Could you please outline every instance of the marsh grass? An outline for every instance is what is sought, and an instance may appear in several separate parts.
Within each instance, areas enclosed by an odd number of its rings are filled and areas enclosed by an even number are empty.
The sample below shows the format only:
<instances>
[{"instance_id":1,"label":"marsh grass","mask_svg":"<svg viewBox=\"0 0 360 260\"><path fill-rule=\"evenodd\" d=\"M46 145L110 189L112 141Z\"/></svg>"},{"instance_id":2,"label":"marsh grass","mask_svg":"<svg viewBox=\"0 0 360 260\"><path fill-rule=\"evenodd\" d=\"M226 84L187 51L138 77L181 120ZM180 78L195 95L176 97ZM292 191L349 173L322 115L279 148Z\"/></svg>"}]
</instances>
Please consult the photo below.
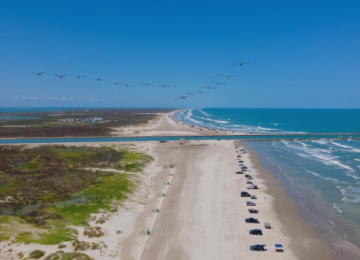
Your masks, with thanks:
<instances>
[{"instance_id":1,"label":"marsh grass","mask_svg":"<svg viewBox=\"0 0 360 260\"><path fill-rule=\"evenodd\" d=\"M0 201L10 197L10 203L1 203L0 210L0 240L6 240L15 235L17 241L25 243L54 244L72 240L76 237L75 231L68 226L80 225L87 226L92 213L111 212L126 199L133 190L136 180L125 172L141 172L145 166L153 160L150 156L145 155L121 146L109 147L80 147L58 146L45 146L32 149L22 149L22 146L1 148L0 157ZM124 173L101 171L101 168L112 168ZM100 170L90 171L86 168L95 168ZM24 226L22 230L11 227Z\"/></svg>"}]
</instances>

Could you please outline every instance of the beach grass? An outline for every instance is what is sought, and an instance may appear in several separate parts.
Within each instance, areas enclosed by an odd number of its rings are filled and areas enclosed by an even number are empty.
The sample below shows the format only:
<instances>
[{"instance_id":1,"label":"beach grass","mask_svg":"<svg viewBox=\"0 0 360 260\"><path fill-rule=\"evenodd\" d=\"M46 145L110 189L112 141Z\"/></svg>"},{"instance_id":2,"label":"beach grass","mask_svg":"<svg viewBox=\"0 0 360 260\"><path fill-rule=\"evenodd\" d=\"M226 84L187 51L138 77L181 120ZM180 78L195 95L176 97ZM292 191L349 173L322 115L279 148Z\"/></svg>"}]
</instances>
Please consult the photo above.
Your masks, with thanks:
<instances>
[{"instance_id":1,"label":"beach grass","mask_svg":"<svg viewBox=\"0 0 360 260\"><path fill-rule=\"evenodd\" d=\"M42 111L0 112L0 116L7 116L18 117L18 119L5 121L1 121L1 125L5 125L7 127L0 127L0 138L15 138L19 137L23 138L38 137L62 137L109 136L113 134L113 128L131 126L141 126L153 121L159 116L153 113L173 111L170 109L85 109L71 109L73 110L55 111ZM102 122L78 122L74 123L64 122L59 122L60 119L75 118L83 119L96 117L104 118Z\"/></svg>"},{"instance_id":2,"label":"beach grass","mask_svg":"<svg viewBox=\"0 0 360 260\"><path fill-rule=\"evenodd\" d=\"M55 244L72 240L76 237L76 231L69 226L87 226L92 214L116 211L116 207L122 205L123 201L132 193L136 183L136 177L128 172L140 171L153 160L151 157L124 146L98 147L52 146L43 146L27 149L23 146L2 148L0 156L0 200L7 202L0 209L0 240L6 240L15 236L16 241L24 243ZM116 171L106 171L112 169Z\"/></svg>"}]
</instances>

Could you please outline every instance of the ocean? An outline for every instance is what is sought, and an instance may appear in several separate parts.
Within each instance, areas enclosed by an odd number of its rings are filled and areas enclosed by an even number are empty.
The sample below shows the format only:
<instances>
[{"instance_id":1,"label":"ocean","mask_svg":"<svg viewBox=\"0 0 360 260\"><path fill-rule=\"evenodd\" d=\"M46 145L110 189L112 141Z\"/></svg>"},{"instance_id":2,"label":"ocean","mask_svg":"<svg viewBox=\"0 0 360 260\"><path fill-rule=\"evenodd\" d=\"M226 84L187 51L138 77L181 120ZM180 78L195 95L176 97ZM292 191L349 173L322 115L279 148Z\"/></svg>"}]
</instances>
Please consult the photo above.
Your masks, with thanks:
<instances>
[{"instance_id":1,"label":"ocean","mask_svg":"<svg viewBox=\"0 0 360 260\"><path fill-rule=\"evenodd\" d=\"M346 241L360 248L360 140L349 139L345 140L336 140L326 139L305 141L301 140L287 141L256 141L246 142L261 158L264 166L272 172L276 178L280 179L288 194L294 198L297 203L301 215L318 231L331 232L331 236L326 236L330 244L337 245L342 242ZM360 132L360 110L308 109L186 109L175 113L174 118L189 124L194 124L212 129L258 133L351 133Z\"/></svg>"}]
</instances>

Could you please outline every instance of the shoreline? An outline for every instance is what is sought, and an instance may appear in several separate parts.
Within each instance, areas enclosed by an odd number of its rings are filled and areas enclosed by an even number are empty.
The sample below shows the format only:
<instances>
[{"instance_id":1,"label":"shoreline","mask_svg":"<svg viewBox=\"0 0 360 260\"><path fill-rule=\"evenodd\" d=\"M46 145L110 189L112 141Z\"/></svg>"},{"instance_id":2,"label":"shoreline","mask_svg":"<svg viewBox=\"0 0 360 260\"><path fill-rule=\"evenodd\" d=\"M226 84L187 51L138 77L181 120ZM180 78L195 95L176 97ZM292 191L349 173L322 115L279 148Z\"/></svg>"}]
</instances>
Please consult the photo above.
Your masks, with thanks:
<instances>
[{"instance_id":1,"label":"shoreline","mask_svg":"<svg viewBox=\"0 0 360 260\"><path fill-rule=\"evenodd\" d=\"M297 206L297 204L294 198L288 194L287 190L282 186L282 181L275 177L275 175L263 165L262 158L248 145L240 141L241 145L250 153L250 160L256 170L257 169L260 173L260 178L264 180L265 184L268 188L266 192L267 193L274 198L273 207L279 219L283 225L283 233L291 238L291 242L289 248L294 251L295 254L299 256L299 259L333 259L335 258L330 246L324 238L319 237L316 231L301 215ZM306 248L306 246L299 243L300 238L306 238L310 244L309 240L317 241L318 245L315 248L320 250L316 253L323 256L320 258L314 258L314 251L309 252ZM349 259L343 257L341 259Z\"/></svg>"},{"instance_id":2,"label":"shoreline","mask_svg":"<svg viewBox=\"0 0 360 260\"><path fill-rule=\"evenodd\" d=\"M327 216L316 208L309 204L308 200L309 200L301 190L297 190L297 187L293 185L289 179L280 172L270 166L264 157L267 154L260 154L251 148L251 144L245 144L260 162L262 168L263 168L275 179L279 181L279 184L284 191L285 195L289 197L294 201L296 210L299 214L300 218L312 228L318 238L328 244L333 253L333 257L336 257L336 253L343 251L344 254L339 256L342 259L349 259L347 260L358 259L360 256L360 248L346 237L341 236L345 234L340 232L341 226L328 219ZM336 228L340 228L336 232ZM286 210L284 213L287 214Z\"/></svg>"}]
</instances>

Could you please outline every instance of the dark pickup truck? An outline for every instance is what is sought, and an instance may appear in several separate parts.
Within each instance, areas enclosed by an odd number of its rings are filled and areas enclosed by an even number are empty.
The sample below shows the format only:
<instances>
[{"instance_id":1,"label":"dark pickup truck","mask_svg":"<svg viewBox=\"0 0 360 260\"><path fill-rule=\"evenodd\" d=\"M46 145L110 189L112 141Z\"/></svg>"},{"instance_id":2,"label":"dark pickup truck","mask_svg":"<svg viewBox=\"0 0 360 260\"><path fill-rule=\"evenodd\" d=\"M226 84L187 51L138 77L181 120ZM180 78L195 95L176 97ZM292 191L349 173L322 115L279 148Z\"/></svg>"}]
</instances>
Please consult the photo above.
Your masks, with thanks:
<instances>
[{"instance_id":1,"label":"dark pickup truck","mask_svg":"<svg viewBox=\"0 0 360 260\"><path fill-rule=\"evenodd\" d=\"M261 222L257 219L253 218L246 218L245 221L247 223L259 223Z\"/></svg>"},{"instance_id":2,"label":"dark pickup truck","mask_svg":"<svg viewBox=\"0 0 360 260\"><path fill-rule=\"evenodd\" d=\"M251 194L247 192L242 191L241 193L241 197L251 197Z\"/></svg>"},{"instance_id":3,"label":"dark pickup truck","mask_svg":"<svg viewBox=\"0 0 360 260\"><path fill-rule=\"evenodd\" d=\"M249 234L252 235L263 235L262 230L260 229L253 229L249 231Z\"/></svg>"},{"instance_id":4,"label":"dark pickup truck","mask_svg":"<svg viewBox=\"0 0 360 260\"><path fill-rule=\"evenodd\" d=\"M261 245L258 244L250 246L250 250L253 251L266 251L265 246L267 245Z\"/></svg>"}]
</instances>

